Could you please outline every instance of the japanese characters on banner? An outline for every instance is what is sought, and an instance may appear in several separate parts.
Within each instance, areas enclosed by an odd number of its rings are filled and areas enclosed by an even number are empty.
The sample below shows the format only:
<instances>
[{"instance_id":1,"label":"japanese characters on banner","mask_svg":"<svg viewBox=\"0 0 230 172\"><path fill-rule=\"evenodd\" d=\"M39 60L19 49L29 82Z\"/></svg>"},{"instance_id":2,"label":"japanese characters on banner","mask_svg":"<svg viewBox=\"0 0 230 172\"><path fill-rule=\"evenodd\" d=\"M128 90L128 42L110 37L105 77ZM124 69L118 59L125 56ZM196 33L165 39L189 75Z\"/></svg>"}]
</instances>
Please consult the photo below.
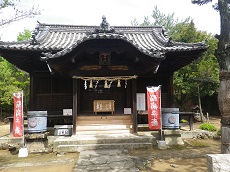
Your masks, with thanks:
<instances>
[{"instance_id":1,"label":"japanese characters on banner","mask_svg":"<svg viewBox=\"0 0 230 172\"><path fill-rule=\"evenodd\" d=\"M13 130L13 136L16 137L22 137L23 135L23 124L22 126L23 120L23 96L22 92L17 92L19 93L13 93L14 105L14 113Z\"/></svg>"},{"instance_id":2,"label":"japanese characters on banner","mask_svg":"<svg viewBox=\"0 0 230 172\"><path fill-rule=\"evenodd\" d=\"M147 87L147 98L148 116L148 121L149 129L152 130L160 130L161 128L161 95L161 87L159 86L157 87Z\"/></svg>"}]
</instances>

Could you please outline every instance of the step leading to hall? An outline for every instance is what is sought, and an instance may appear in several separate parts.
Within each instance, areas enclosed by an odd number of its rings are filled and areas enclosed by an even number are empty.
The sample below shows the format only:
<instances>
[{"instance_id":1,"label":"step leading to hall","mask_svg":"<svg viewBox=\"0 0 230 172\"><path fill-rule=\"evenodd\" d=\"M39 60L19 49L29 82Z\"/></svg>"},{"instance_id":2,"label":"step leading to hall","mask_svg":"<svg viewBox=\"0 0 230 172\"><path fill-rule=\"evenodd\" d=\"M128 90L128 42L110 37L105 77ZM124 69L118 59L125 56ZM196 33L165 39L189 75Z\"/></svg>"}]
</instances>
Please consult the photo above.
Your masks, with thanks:
<instances>
[{"instance_id":1,"label":"step leading to hall","mask_svg":"<svg viewBox=\"0 0 230 172\"><path fill-rule=\"evenodd\" d=\"M152 147L156 145L156 139L154 136L150 135L136 135L129 133L121 134L111 134L83 135L74 135L70 137L66 137L62 136L56 139L53 144L53 148L55 152L79 152L85 150L106 149L133 149L140 148L145 149L154 148Z\"/></svg>"}]
</instances>

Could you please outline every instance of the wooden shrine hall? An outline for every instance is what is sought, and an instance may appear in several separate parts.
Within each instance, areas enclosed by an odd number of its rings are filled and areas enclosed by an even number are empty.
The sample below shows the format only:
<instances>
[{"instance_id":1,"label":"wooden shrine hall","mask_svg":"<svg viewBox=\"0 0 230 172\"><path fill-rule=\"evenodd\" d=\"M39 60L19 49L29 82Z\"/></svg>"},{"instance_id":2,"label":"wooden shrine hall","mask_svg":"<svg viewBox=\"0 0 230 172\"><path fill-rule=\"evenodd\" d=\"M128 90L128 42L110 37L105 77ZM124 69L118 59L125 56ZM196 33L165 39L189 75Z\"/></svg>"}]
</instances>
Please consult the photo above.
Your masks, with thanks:
<instances>
[{"instance_id":1,"label":"wooden shrine hall","mask_svg":"<svg viewBox=\"0 0 230 172\"><path fill-rule=\"evenodd\" d=\"M30 40L17 42L0 42L0 55L19 68L30 74L30 96L29 111L48 111L48 116L61 116L63 125L68 118L73 127L73 134L77 134L80 123L91 124L96 123L96 120L108 119L109 123L113 123L112 117L118 121L123 121L124 117L127 117L131 120L132 132L137 132L138 118L138 112L146 110L145 95L147 86L162 86L161 93L162 107L171 107L173 103L173 73L184 66L190 63L202 55L207 48L205 44L200 42L191 44L172 41L162 27L156 26L149 26L145 27L137 26L119 26L111 27L103 15L101 24L98 26L79 26L69 25L47 24L39 23L35 29ZM63 116L63 109L67 110L71 110L72 116Z\"/></svg>"}]
</instances>

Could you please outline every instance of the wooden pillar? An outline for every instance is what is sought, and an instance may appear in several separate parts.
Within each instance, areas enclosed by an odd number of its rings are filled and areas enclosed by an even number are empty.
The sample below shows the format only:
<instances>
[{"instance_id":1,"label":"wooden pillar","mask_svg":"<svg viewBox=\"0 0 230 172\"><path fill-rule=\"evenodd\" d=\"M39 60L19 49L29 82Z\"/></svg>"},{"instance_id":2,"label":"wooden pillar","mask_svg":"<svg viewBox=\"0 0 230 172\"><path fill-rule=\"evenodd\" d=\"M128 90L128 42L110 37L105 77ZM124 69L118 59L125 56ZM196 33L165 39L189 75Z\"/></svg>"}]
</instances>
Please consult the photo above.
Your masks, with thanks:
<instances>
[{"instance_id":1,"label":"wooden pillar","mask_svg":"<svg viewBox=\"0 0 230 172\"><path fill-rule=\"evenodd\" d=\"M77 92L78 88L77 90L78 83L77 85L78 81L77 79L73 79L73 133L71 134L76 135L76 130L77 116L77 96L78 98L77 94L78 96Z\"/></svg>"},{"instance_id":2,"label":"wooden pillar","mask_svg":"<svg viewBox=\"0 0 230 172\"><path fill-rule=\"evenodd\" d=\"M137 133L138 131L137 116L137 111L136 96L136 81L134 78L132 81L132 110L133 108L132 112L133 120L133 125L134 133Z\"/></svg>"},{"instance_id":3,"label":"wooden pillar","mask_svg":"<svg viewBox=\"0 0 230 172\"><path fill-rule=\"evenodd\" d=\"M29 109L32 110L34 109L34 77L31 73L30 75L30 86L29 101Z\"/></svg>"}]
</instances>

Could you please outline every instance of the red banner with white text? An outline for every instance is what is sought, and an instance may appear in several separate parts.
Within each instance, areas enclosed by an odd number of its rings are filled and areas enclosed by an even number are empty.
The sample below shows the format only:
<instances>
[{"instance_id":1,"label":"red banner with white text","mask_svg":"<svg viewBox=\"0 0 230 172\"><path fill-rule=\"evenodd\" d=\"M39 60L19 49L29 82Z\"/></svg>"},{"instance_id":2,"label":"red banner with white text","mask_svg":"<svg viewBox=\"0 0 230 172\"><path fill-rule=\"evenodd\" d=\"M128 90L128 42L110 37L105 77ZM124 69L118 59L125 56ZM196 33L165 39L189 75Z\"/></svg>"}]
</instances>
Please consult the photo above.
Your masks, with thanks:
<instances>
[{"instance_id":1,"label":"red banner with white text","mask_svg":"<svg viewBox=\"0 0 230 172\"><path fill-rule=\"evenodd\" d=\"M22 126L23 120L23 96L22 92L17 92L19 93L13 93L14 105L14 112L13 129L13 136L16 137L22 137L23 135L23 124Z\"/></svg>"},{"instance_id":2,"label":"red banner with white text","mask_svg":"<svg viewBox=\"0 0 230 172\"><path fill-rule=\"evenodd\" d=\"M160 130L161 128L161 88L160 86L158 87L147 87L147 98L148 116L148 121L149 129L152 130Z\"/></svg>"}]
</instances>

